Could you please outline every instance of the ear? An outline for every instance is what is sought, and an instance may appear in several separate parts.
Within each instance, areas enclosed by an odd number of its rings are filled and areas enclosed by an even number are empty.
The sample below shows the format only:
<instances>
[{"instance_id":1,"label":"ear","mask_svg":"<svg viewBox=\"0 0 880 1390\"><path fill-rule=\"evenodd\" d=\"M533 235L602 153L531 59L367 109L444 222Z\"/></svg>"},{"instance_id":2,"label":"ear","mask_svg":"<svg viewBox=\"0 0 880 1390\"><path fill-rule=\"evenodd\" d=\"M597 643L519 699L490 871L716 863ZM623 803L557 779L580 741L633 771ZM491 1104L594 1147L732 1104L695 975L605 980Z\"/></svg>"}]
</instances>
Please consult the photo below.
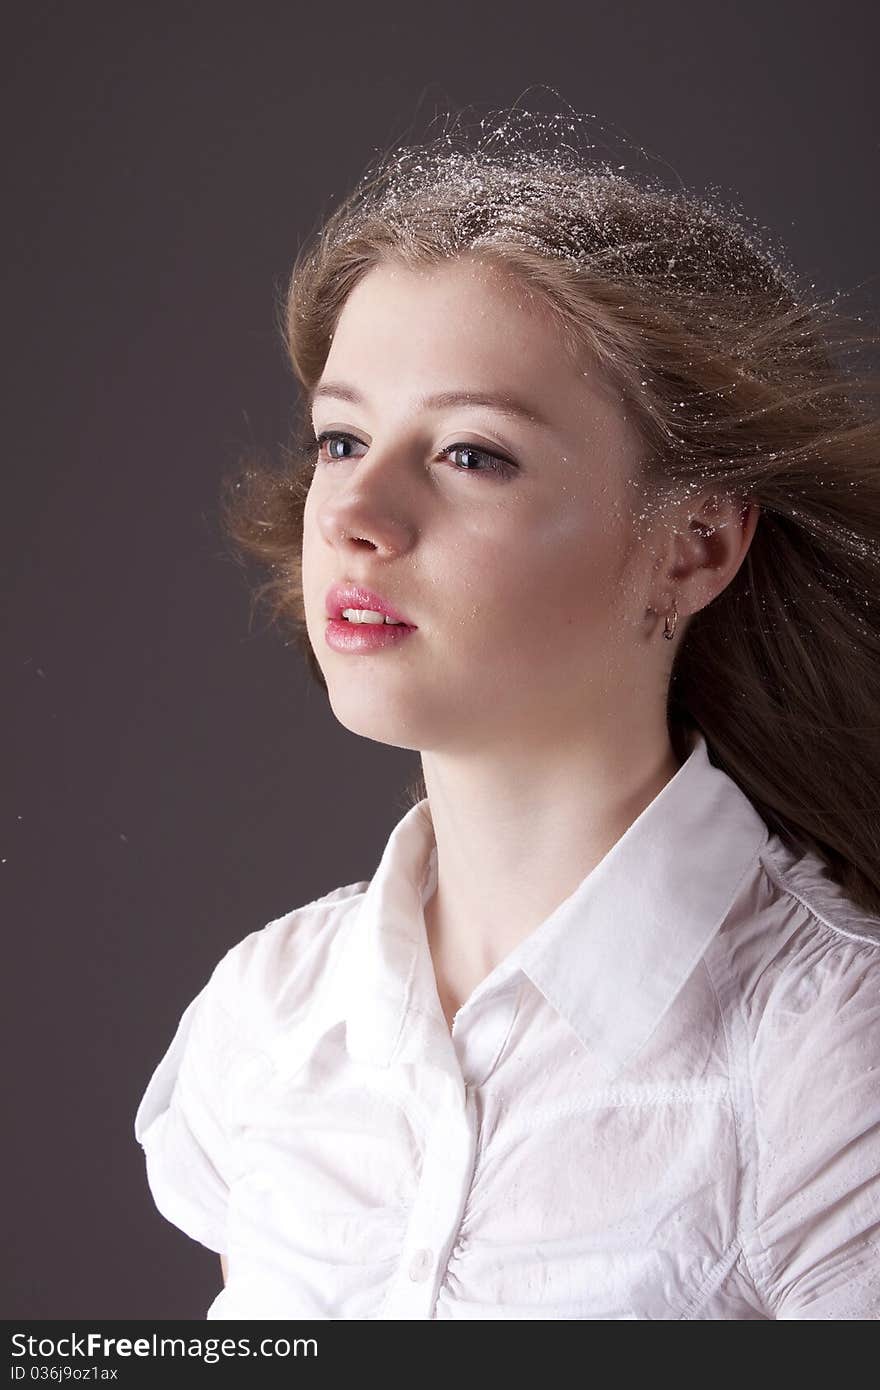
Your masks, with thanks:
<instances>
[{"instance_id":1,"label":"ear","mask_svg":"<svg viewBox=\"0 0 880 1390\"><path fill-rule=\"evenodd\" d=\"M692 497L682 504L670 535L666 563L660 566L658 578L665 588L657 594L659 611L666 611L674 601L681 616L695 613L709 604L733 579L743 562L754 535L760 514L759 505L733 496L711 493L695 501Z\"/></svg>"}]
</instances>

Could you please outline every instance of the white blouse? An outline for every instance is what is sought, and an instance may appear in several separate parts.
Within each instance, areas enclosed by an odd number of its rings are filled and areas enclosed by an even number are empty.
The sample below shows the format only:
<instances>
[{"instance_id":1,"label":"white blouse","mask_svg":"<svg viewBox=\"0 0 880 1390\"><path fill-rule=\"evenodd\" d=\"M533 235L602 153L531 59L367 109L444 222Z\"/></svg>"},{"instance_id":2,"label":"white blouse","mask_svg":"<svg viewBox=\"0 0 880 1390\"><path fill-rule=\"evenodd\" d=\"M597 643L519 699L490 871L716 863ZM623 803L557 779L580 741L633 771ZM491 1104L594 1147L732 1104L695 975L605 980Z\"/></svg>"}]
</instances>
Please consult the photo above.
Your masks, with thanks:
<instances>
[{"instance_id":1,"label":"white blouse","mask_svg":"<svg viewBox=\"0 0 880 1390\"><path fill-rule=\"evenodd\" d=\"M436 885L436 853L427 800L409 810L392 831L373 879L342 887L255 930L227 952L186 1010L142 1097L134 1123L158 1211L193 1239L228 1257L228 1282L207 1309L207 1319L877 1319L880 1310L880 922L846 898L814 855L795 855L772 833L734 781L710 762L705 738L696 731L687 760L577 889L485 978L457 1012L451 1034L440 1007L422 909Z\"/></svg>"}]
</instances>

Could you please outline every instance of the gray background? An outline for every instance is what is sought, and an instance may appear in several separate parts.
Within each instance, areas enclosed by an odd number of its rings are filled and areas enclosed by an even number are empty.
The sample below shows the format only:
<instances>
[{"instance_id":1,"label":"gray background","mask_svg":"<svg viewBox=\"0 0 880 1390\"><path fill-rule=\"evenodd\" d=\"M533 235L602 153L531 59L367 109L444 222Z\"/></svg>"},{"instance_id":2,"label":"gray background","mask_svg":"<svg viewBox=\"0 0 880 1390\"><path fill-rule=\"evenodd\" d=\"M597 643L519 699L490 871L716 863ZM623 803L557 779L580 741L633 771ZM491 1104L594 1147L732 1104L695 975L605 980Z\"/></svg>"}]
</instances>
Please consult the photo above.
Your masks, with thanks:
<instances>
[{"instance_id":1,"label":"gray background","mask_svg":"<svg viewBox=\"0 0 880 1390\"><path fill-rule=\"evenodd\" d=\"M354 737L338 725L295 652L250 614L245 576L226 554L216 521L218 479L248 444L272 451L286 436L296 395L273 324L273 297L303 239L379 147L424 127L439 105L555 107L552 93L637 143L689 186L718 186L790 246L797 268L823 292L864 282L860 302L876 302L878 201L874 5L616 3L361 8L360 16L329 6L27 4L7 9L4 30L4 333L3 500L5 760L0 877L4 901L4 1230L0 1316L47 1319L201 1317L221 1285L218 1256L186 1238L154 1210L132 1126L137 1102L184 1009L225 949L259 926L335 886L371 876L400 808L401 789L418 768L415 755Z\"/></svg>"}]
</instances>

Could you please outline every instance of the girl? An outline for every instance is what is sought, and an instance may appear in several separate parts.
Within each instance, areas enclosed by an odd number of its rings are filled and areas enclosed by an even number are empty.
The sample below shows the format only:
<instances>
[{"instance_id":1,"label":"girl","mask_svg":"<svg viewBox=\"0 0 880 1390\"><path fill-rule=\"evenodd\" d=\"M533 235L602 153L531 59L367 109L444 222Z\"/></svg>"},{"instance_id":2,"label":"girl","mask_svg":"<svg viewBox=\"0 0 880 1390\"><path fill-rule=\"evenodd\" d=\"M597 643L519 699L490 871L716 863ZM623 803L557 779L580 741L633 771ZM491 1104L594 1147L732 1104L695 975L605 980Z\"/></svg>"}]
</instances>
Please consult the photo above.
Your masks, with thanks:
<instances>
[{"instance_id":1,"label":"girl","mask_svg":"<svg viewBox=\"0 0 880 1390\"><path fill-rule=\"evenodd\" d=\"M292 629L339 722L358 736L419 752L422 774L370 880L342 886L250 933L224 956L188 1008L141 1101L134 1124L158 1210L222 1258L225 1285L206 1313L216 1319L871 1319L880 1315L880 429L866 384L839 355L860 333L829 304L813 305L789 269L733 211L580 155L558 127L542 149L539 122L522 110L468 139L451 133L383 155L297 256L284 309L285 343L304 398L296 439L279 472L249 468L226 489L224 515L235 544L270 567L260 594Z\"/></svg>"}]
</instances>

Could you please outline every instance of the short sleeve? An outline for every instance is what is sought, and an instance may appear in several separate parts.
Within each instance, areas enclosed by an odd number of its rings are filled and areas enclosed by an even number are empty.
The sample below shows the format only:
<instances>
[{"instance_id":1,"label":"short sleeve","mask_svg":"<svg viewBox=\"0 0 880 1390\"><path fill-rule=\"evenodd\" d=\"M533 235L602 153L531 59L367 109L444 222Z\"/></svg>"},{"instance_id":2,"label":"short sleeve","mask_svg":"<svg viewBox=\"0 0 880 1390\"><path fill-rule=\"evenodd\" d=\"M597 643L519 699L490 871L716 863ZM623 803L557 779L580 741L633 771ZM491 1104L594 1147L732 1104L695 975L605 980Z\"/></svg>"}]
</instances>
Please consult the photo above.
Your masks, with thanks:
<instances>
[{"instance_id":1,"label":"short sleeve","mask_svg":"<svg viewBox=\"0 0 880 1390\"><path fill-rule=\"evenodd\" d=\"M151 1077L136 1112L133 1132L145 1155L148 1184L158 1211L186 1234L217 1253L226 1253L226 1214L230 1177L228 1131L224 1109L224 1097L234 1042L234 1018L218 996L217 966L208 982L184 1010L171 1043Z\"/></svg>"},{"instance_id":2,"label":"short sleeve","mask_svg":"<svg viewBox=\"0 0 880 1390\"><path fill-rule=\"evenodd\" d=\"M761 1294L776 1319L875 1320L880 1316L880 943L845 937L816 921L796 953L786 961L754 1031L751 1063L757 1142L757 1224L743 1245Z\"/></svg>"}]
</instances>

